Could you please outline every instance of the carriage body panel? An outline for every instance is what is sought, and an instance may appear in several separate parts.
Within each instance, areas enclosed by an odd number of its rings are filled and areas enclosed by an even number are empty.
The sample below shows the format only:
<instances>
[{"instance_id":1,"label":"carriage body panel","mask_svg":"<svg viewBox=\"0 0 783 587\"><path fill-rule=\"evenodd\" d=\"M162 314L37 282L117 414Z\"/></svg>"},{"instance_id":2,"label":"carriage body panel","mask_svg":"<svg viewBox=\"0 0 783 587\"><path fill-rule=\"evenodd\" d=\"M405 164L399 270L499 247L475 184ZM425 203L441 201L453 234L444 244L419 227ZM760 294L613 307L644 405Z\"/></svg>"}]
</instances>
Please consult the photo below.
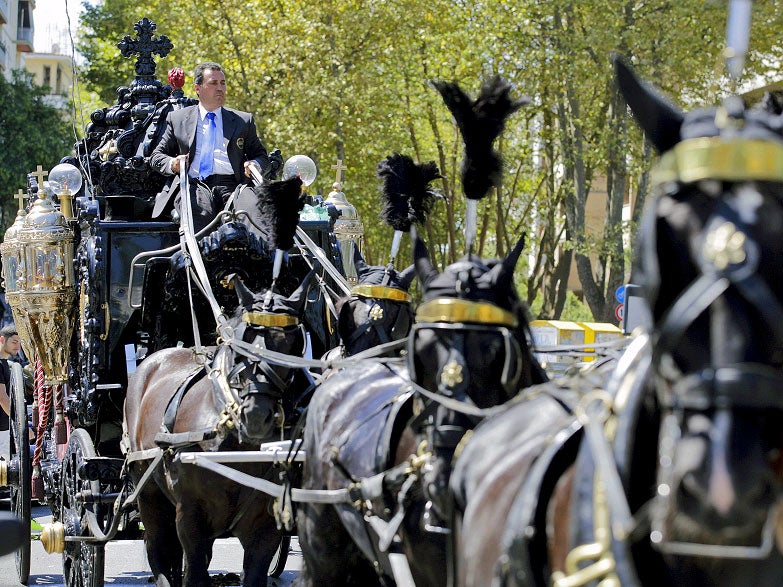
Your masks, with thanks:
<instances>
[{"instance_id":1,"label":"carriage body panel","mask_svg":"<svg viewBox=\"0 0 783 587\"><path fill-rule=\"evenodd\" d=\"M108 315L110 319L105 347L107 362L103 365L107 374L116 373L116 369L125 369L124 352L119 364L120 357L114 358L117 347L124 343L135 342L136 333L127 331L133 320L140 321L139 310L131 306L134 300L143 300L144 283L140 281L135 284L132 291L129 290L129 278L133 259L138 253L168 248L179 243L178 226L172 223L164 223L113 221L99 221L96 226L95 235L102 240L106 261L105 302L108 306Z\"/></svg>"}]
</instances>

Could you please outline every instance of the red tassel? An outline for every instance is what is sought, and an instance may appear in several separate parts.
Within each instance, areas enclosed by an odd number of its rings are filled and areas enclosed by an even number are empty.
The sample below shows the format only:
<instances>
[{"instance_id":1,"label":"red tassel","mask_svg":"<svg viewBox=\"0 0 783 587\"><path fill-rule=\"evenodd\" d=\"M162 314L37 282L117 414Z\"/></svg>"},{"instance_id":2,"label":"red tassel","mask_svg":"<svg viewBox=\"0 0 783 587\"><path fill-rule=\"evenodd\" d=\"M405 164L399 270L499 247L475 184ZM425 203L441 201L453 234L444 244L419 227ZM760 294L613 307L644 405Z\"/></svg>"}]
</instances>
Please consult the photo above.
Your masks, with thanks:
<instances>
[{"instance_id":1,"label":"red tassel","mask_svg":"<svg viewBox=\"0 0 783 587\"><path fill-rule=\"evenodd\" d=\"M45 500L45 493L43 479L40 473L40 469L36 469L37 472L33 473L32 477L31 490L31 498L41 501Z\"/></svg>"},{"instance_id":2,"label":"red tassel","mask_svg":"<svg viewBox=\"0 0 783 587\"><path fill-rule=\"evenodd\" d=\"M68 439L66 422L64 420L61 414L57 414L56 419L54 425L54 439L56 444L61 445L67 443Z\"/></svg>"}]
</instances>

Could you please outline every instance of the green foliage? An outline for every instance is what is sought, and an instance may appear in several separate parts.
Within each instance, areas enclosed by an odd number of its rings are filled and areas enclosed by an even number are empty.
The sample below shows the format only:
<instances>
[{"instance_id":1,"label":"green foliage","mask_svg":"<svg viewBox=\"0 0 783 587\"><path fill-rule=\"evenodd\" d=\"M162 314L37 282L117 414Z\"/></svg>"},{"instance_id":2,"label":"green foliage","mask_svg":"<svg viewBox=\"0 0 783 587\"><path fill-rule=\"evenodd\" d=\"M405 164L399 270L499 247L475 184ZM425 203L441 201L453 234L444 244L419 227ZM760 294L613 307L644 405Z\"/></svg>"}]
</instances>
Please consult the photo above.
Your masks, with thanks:
<instances>
[{"instance_id":1,"label":"green foliage","mask_svg":"<svg viewBox=\"0 0 783 587\"><path fill-rule=\"evenodd\" d=\"M5 192L1 194L0 223L4 229L11 223L17 203L12 196L19 188L26 189L26 175L40 165L47 170L59 163L60 159L70 153L74 142L69 124L61 111L47 104L44 99L47 93L44 89L34 85L30 74L16 69L10 82L0 75L0 171L0 185Z\"/></svg>"},{"instance_id":2,"label":"green foliage","mask_svg":"<svg viewBox=\"0 0 783 587\"><path fill-rule=\"evenodd\" d=\"M575 322L590 322L594 321L593 315L588 306L582 301L572 292L568 291L566 299L566 303L560 319Z\"/></svg>"},{"instance_id":3,"label":"green foliage","mask_svg":"<svg viewBox=\"0 0 783 587\"><path fill-rule=\"evenodd\" d=\"M593 315L588 306L573 293L570 290L566 295L566 302L562 314L554 319L576 322L591 322L595 321ZM540 318L543 301L542 297L539 293L535 298L530 308L531 313L536 319Z\"/></svg>"}]
</instances>

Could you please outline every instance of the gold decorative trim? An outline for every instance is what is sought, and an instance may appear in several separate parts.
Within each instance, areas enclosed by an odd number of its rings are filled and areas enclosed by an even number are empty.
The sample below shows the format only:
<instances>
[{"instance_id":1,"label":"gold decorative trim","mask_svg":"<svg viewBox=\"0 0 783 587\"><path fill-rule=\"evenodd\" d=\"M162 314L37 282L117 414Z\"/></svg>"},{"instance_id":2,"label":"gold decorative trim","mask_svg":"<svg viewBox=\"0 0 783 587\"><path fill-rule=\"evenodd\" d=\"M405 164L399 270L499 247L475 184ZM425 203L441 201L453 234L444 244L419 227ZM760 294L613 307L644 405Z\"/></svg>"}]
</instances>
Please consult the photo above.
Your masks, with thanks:
<instances>
[{"instance_id":1,"label":"gold decorative trim","mask_svg":"<svg viewBox=\"0 0 783 587\"><path fill-rule=\"evenodd\" d=\"M486 302L476 302L452 298L442 298L423 303L416 311L416 322L428 322L475 323L499 325L514 327L518 325L516 316L507 310Z\"/></svg>"},{"instance_id":2,"label":"gold decorative trim","mask_svg":"<svg viewBox=\"0 0 783 587\"><path fill-rule=\"evenodd\" d=\"M45 550L48 554L59 554L64 552L66 531L63 523L56 521L44 525L40 536L40 540Z\"/></svg>"},{"instance_id":3,"label":"gold decorative trim","mask_svg":"<svg viewBox=\"0 0 783 587\"><path fill-rule=\"evenodd\" d=\"M412 300L412 296L403 290L386 286L374 285L356 285L351 290L353 294L366 298L383 299L410 303Z\"/></svg>"},{"instance_id":4,"label":"gold decorative trim","mask_svg":"<svg viewBox=\"0 0 783 587\"><path fill-rule=\"evenodd\" d=\"M242 320L247 323L255 326L270 327L286 327L299 324L298 318L289 315L281 314L275 314L259 312L245 312L242 316Z\"/></svg>"},{"instance_id":5,"label":"gold decorative trim","mask_svg":"<svg viewBox=\"0 0 783 587\"><path fill-rule=\"evenodd\" d=\"M761 140L728 140L717 137L686 139L662 155L657 165L652 171L652 184L657 185L672 181L690 183L705 179L711 179L727 181L783 181L783 143Z\"/></svg>"}]
</instances>

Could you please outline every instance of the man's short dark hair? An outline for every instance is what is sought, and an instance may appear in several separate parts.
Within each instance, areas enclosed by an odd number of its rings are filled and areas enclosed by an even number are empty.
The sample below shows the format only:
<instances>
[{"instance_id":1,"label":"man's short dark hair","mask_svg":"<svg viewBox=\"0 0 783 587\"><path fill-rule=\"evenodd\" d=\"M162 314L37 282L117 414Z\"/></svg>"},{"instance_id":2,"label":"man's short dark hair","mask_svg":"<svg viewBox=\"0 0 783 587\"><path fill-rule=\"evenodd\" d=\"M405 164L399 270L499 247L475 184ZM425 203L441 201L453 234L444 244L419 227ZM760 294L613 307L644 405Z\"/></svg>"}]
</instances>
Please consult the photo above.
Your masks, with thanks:
<instances>
[{"instance_id":1,"label":"man's short dark hair","mask_svg":"<svg viewBox=\"0 0 783 587\"><path fill-rule=\"evenodd\" d=\"M217 71L223 71L223 70L220 64L213 62L205 62L197 65L194 71L194 83L198 85L202 85L205 70L209 69Z\"/></svg>"},{"instance_id":2,"label":"man's short dark hair","mask_svg":"<svg viewBox=\"0 0 783 587\"><path fill-rule=\"evenodd\" d=\"M7 340L9 337L17 335L18 337L18 332L16 326L13 324L8 324L0 330L0 336Z\"/></svg>"}]
</instances>

